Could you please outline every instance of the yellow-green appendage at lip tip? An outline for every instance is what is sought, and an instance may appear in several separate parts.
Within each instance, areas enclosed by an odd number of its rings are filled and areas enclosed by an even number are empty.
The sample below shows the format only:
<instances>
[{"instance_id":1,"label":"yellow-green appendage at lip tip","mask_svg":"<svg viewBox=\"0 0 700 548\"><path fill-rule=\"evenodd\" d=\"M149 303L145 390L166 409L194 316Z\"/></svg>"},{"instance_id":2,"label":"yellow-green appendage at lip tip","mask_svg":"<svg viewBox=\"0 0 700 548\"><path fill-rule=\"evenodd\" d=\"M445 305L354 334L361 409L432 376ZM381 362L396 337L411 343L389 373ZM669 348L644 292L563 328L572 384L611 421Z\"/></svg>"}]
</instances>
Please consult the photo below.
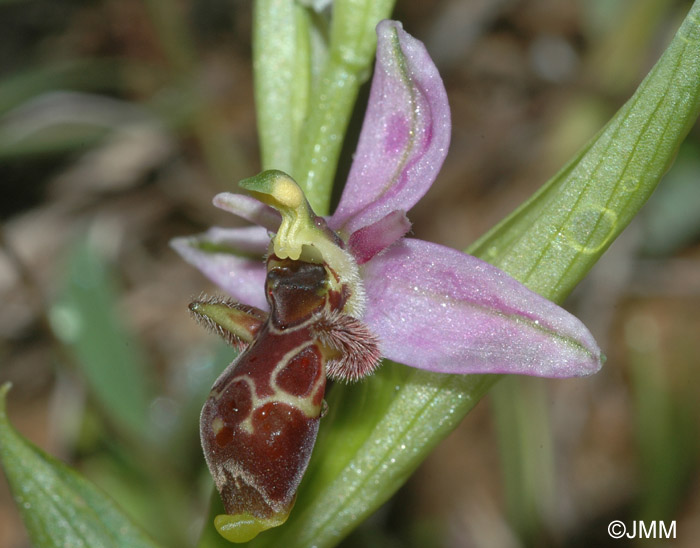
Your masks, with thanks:
<instances>
[{"instance_id":1,"label":"yellow-green appendage at lip tip","mask_svg":"<svg viewBox=\"0 0 700 548\"><path fill-rule=\"evenodd\" d=\"M215 517L214 522L215 527L221 536L230 542L239 543L247 542L256 537L259 533L271 528L281 525L287 520L288 513L279 514L269 519L261 519L246 513L234 515L222 514Z\"/></svg>"}]
</instances>

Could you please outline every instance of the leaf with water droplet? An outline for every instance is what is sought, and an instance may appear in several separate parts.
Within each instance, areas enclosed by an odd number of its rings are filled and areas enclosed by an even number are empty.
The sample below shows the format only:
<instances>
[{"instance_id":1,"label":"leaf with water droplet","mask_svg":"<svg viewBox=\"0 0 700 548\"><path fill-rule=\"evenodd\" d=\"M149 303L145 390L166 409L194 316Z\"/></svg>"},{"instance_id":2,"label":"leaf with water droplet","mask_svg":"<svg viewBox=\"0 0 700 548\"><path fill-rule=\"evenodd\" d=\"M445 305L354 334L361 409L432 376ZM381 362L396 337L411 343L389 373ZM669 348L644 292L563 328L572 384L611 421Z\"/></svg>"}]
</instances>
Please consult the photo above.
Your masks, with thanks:
<instances>
[{"instance_id":1,"label":"leaf with water droplet","mask_svg":"<svg viewBox=\"0 0 700 548\"><path fill-rule=\"evenodd\" d=\"M554 300L562 300L582 278L646 202L675 158L678 148L697 118L700 106L700 6L697 1L671 44L638 88L634 95L593 139L557 174L510 216L495 227L472 247L473 252L506 271L535 291ZM496 257L488 252L493 248L500 250Z\"/></svg>"},{"instance_id":2,"label":"leaf with water droplet","mask_svg":"<svg viewBox=\"0 0 700 548\"><path fill-rule=\"evenodd\" d=\"M11 384L7 383L0 387L0 463L6 475L13 495L28 531L33 545L42 548L62 548L66 546L77 548L110 548L114 547L133 548L154 548L158 546L120 510L110 498L84 477L45 453L22 437L9 422L6 411L6 396Z\"/></svg>"}]
</instances>

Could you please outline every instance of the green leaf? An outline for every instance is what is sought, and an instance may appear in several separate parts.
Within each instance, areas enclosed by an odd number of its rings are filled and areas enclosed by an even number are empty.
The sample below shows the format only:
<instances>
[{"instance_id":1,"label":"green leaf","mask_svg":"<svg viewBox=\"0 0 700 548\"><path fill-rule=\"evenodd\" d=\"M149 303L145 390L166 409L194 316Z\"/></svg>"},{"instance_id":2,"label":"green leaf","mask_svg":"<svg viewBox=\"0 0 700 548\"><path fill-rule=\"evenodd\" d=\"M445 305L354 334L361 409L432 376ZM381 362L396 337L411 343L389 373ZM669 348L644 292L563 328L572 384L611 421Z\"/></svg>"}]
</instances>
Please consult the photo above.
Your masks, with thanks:
<instances>
[{"instance_id":1,"label":"green leaf","mask_svg":"<svg viewBox=\"0 0 700 548\"><path fill-rule=\"evenodd\" d=\"M293 175L293 161L297 147L301 125L307 115L309 91L311 84L311 39L310 35L311 17L308 10L293 0L256 0L254 8L253 60L254 64L256 108L263 170L278 169Z\"/></svg>"},{"instance_id":2,"label":"green leaf","mask_svg":"<svg viewBox=\"0 0 700 548\"><path fill-rule=\"evenodd\" d=\"M556 489L556 472L551 425L549 419L546 379L521 376L508 376L495 386L488 397L495 422L504 502L508 523L525 546L536 545L541 531L545 524L545 517L553 514L558 503Z\"/></svg>"},{"instance_id":3,"label":"green leaf","mask_svg":"<svg viewBox=\"0 0 700 548\"><path fill-rule=\"evenodd\" d=\"M0 388L0 460L5 472L14 498L20 511L34 546L42 548L62 547L109 548L115 547L134 548L153 548L158 546L136 527L109 498L89 481L62 463L54 459L23 438L10 424L6 412L6 396L11 384L7 383Z\"/></svg>"},{"instance_id":4,"label":"green leaf","mask_svg":"<svg viewBox=\"0 0 700 548\"><path fill-rule=\"evenodd\" d=\"M630 99L592 141L530 199L478 241L472 248L473 253L498 266L539 293L560 302L585 275L645 203L672 162L681 143L697 118L700 105L699 83L700 77L700 6L696 3L669 47Z\"/></svg>"},{"instance_id":5,"label":"green leaf","mask_svg":"<svg viewBox=\"0 0 700 548\"><path fill-rule=\"evenodd\" d=\"M116 289L97 250L84 239L76 247L69 259L67 278L61 299L52 308L50 314L52 326L60 339L65 343L75 356L78 364L97 400L115 423L129 433L144 438L150 438L148 414L152 396L147 362L136 340L129 334L117 314Z\"/></svg>"},{"instance_id":6,"label":"green leaf","mask_svg":"<svg viewBox=\"0 0 700 548\"><path fill-rule=\"evenodd\" d=\"M323 214L327 213L336 168L345 133L360 85L366 81L376 46L375 27L380 20L389 16L395 0L335 0L328 43L325 38L326 22L324 17L292 0L256 0L254 15L254 63L256 107L263 169L278 169L288 173L300 183L315 212Z\"/></svg>"},{"instance_id":7,"label":"green leaf","mask_svg":"<svg viewBox=\"0 0 700 548\"><path fill-rule=\"evenodd\" d=\"M675 152L698 115L700 80L700 6L697 2L668 49L631 99L587 146L558 174L527 202L473 246L471 252L497 265L544 296L561 303L643 205L674 158ZM392 383L393 368L383 367L376 376L358 387L334 387L329 402L331 409L342 406L341 419L323 421L321 434L295 508L286 525L259 536L251 545L258 547L327 547L335 545L355 526L388 499L428 454L466 415L499 377L495 376L451 376L406 369L404 382ZM356 402L384 400L390 392L393 398L379 418Z\"/></svg>"}]
</instances>

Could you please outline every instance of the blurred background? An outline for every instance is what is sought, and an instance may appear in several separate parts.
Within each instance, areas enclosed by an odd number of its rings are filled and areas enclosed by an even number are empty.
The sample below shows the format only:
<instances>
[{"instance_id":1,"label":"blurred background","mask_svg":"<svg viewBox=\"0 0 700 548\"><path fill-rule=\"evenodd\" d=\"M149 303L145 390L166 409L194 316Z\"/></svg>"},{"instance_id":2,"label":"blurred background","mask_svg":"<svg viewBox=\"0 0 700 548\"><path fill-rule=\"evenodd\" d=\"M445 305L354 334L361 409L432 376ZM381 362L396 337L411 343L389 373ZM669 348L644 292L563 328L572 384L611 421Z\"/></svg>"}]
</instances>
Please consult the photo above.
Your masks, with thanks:
<instances>
[{"instance_id":1,"label":"blurred background","mask_svg":"<svg viewBox=\"0 0 700 548\"><path fill-rule=\"evenodd\" d=\"M259 171L251 72L251 5L245 0L0 0L0 382L12 381L8 415L19 431L46 451L77 468L105 490L167 547L194 546L202 525L209 487L198 442L198 411L214 378L232 355L192 321L185 308L192 297L214 288L167 247L171 237L204 231L210 225L234 226L238 220L210 206L212 195ZM700 131L695 126L659 190L566 303L594 333L609 359L601 373L590 379L558 381L510 378L502 381L437 449L396 496L343 542L342 546L428 548L625 545L633 541L609 539L606 527L611 520L677 520L677 546L695 546L700 535L699 427L700 295ZM686 0L398 0L394 17L426 44L445 81L453 115L453 141L445 166L430 192L411 213L416 237L464 249L553 175L624 103L671 39L691 4ZM30 546L4 479L0 481L0 547ZM364 92L349 135L345 165L352 152L364 111Z\"/></svg>"}]
</instances>

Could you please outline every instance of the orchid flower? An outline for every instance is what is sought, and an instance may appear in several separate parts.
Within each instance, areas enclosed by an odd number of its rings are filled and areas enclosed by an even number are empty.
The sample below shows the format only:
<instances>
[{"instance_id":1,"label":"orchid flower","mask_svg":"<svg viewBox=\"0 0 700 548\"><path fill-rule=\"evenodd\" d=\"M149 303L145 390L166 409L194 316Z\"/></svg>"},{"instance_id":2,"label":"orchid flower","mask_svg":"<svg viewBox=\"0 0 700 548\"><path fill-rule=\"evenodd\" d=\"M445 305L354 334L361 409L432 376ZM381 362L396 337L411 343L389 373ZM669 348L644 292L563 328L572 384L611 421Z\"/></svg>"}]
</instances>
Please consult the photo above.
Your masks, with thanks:
<instances>
[{"instance_id":1,"label":"orchid flower","mask_svg":"<svg viewBox=\"0 0 700 548\"><path fill-rule=\"evenodd\" d=\"M317 437L326 377L349 382L371 375L382 357L439 374L505 373L555 377L581 376L598 371L602 356L591 334L576 317L532 291L497 268L474 257L440 245L405 237L411 226L406 214L430 188L446 156L450 134L450 115L444 84L423 45L404 31L398 22L384 21L378 25L377 61L366 117L349 177L336 212L327 219L315 215L299 185L287 174L271 169L239 183L249 194L217 194L213 204L258 225L239 229L212 228L204 235L174 240L173 247L236 300L201 299L189 305L196 318L244 351L217 379L200 416L200 434L206 460L227 511L213 520L218 532L232 542L246 542L262 531L286 522ZM268 254L266 263L252 257Z\"/></svg>"},{"instance_id":2,"label":"orchid flower","mask_svg":"<svg viewBox=\"0 0 700 548\"><path fill-rule=\"evenodd\" d=\"M445 246L405 237L411 227L406 214L431 187L447 154L450 137L450 112L443 83L423 44L405 32L399 22L383 21L378 26L377 58L368 107L355 156L339 205L326 224L339 235L359 277L355 282L357 294L364 294L359 319L378 340L382 357L431 372L464 374L483 373L523 374L545 377L568 377L592 374L601 367L601 353L591 334L578 319L488 263ZM180 254L238 302L264 310L268 309L264 291L266 268L260 258L268 252L271 233L278 233L281 215L268 204L248 195L224 193L215 196L213 204L258 225L244 228L213 228L202 235L175 239L171 244Z\"/></svg>"}]
</instances>

